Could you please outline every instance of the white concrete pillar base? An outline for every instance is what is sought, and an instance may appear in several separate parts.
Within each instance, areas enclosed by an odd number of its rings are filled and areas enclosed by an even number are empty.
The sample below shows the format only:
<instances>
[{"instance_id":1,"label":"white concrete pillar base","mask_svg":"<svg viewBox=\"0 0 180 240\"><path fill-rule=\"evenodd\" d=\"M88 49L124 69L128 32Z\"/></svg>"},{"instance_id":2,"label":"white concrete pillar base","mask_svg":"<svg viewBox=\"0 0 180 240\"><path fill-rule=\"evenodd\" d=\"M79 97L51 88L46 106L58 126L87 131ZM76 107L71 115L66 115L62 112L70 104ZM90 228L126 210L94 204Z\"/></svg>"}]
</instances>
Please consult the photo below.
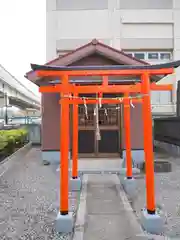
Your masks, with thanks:
<instances>
[{"instance_id":1,"label":"white concrete pillar base","mask_svg":"<svg viewBox=\"0 0 180 240\"><path fill-rule=\"evenodd\" d=\"M163 232L164 226L164 221L162 217L156 213L154 214L148 214L147 209L143 209L141 215L141 222L142 226L146 232L147 231L148 233L155 234L161 234Z\"/></svg>"},{"instance_id":2,"label":"white concrete pillar base","mask_svg":"<svg viewBox=\"0 0 180 240\"><path fill-rule=\"evenodd\" d=\"M80 191L81 189L81 181L80 177L74 178L71 177L69 181L69 187L70 191Z\"/></svg>"},{"instance_id":3,"label":"white concrete pillar base","mask_svg":"<svg viewBox=\"0 0 180 240\"><path fill-rule=\"evenodd\" d=\"M56 232L61 233L71 233L73 230L73 216L71 212L70 212L66 215L61 215L61 213L58 213L58 215L55 222L55 228Z\"/></svg>"}]
</instances>

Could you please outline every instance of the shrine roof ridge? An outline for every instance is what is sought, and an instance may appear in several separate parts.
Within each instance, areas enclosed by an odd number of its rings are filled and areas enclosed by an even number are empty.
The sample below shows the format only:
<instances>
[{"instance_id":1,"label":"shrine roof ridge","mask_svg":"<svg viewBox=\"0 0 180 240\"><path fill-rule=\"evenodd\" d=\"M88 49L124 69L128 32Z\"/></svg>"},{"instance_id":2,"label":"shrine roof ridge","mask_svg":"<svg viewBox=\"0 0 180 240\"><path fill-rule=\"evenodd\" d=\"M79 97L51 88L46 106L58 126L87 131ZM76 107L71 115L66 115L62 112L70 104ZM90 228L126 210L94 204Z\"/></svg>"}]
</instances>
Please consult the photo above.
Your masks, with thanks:
<instances>
[{"instance_id":1,"label":"shrine roof ridge","mask_svg":"<svg viewBox=\"0 0 180 240\"><path fill-rule=\"evenodd\" d=\"M40 70L59 71L70 71L83 70L87 71L90 70L129 70L133 69L142 70L163 69L172 68L176 68L180 66L180 60L176 60L178 61L173 61L171 62L158 64L152 65L113 65L95 66L56 66L32 64L31 65L32 70L36 71Z\"/></svg>"}]
</instances>

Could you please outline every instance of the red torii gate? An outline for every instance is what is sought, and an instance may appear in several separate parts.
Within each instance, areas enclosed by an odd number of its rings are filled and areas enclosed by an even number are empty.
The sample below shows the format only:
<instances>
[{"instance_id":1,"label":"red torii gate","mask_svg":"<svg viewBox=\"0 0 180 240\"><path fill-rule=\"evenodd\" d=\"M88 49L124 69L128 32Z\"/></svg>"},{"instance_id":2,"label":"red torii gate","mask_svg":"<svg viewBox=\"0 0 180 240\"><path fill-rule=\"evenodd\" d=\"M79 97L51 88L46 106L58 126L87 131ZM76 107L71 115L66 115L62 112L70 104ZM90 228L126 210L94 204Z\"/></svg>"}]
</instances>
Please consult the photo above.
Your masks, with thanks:
<instances>
[{"instance_id":1,"label":"red torii gate","mask_svg":"<svg viewBox=\"0 0 180 240\"><path fill-rule=\"evenodd\" d=\"M125 136L126 148L126 160L127 170L126 177L132 179L131 141L130 138L130 99L129 97L131 93L142 93L142 99L132 99L133 103L142 102L143 106L144 140L144 146L146 170L146 185L147 207L147 213L154 216L156 213L155 197L154 182L154 168L153 149L152 126L151 106L150 95L150 90L172 90L172 85L157 85L154 83L150 84L150 75L157 75L172 74L175 68L180 65L180 61L176 61L168 64L153 65L147 66L127 66L123 65L113 66L85 66L71 67L38 65L32 64L31 66L36 72L39 77L59 77L61 80L61 84L57 84L53 86L40 86L40 92L45 93L50 93L55 92L60 94L61 98L60 102L61 106L61 111L60 122L61 126L60 147L61 151L60 155L61 159L60 182L60 193L61 198L60 203L60 214L64 216L68 215L68 162L69 140L69 104L73 104L73 157L72 178L76 179L78 176L78 104L83 103L83 99L78 97L79 94L94 93L102 95L104 93L124 93L125 96L121 102L124 104ZM95 87L91 85L85 86L77 86L69 83L69 77L73 76L103 76L102 84ZM141 82L134 85L108 85L108 76L138 76L141 78ZM102 99L101 103L120 103L120 99ZM98 103L99 99L90 99L86 100L86 104Z\"/></svg>"}]
</instances>

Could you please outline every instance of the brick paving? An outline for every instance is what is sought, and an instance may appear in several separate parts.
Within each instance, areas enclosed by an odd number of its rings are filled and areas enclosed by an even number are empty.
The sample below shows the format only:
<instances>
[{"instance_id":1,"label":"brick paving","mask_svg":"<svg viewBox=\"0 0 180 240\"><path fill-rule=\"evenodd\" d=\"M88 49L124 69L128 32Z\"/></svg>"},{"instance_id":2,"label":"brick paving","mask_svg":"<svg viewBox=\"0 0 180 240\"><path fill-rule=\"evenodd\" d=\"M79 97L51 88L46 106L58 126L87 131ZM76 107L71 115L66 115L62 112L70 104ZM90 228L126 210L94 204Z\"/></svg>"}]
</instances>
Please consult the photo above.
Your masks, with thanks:
<instances>
[{"instance_id":1,"label":"brick paving","mask_svg":"<svg viewBox=\"0 0 180 240\"><path fill-rule=\"evenodd\" d=\"M169 160L172 164L172 172L168 173L155 173L155 177L156 202L159 209L160 207L164 213L165 221L165 228L164 235L173 238L180 239L180 158L175 158L163 153L156 153L155 156L156 159L165 159ZM146 201L145 192L145 183L144 176L137 179L138 195L137 199L134 199L133 206L137 213L139 218L141 210L145 205Z\"/></svg>"},{"instance_id":2,"label":"brick paving","mask_svg":"<svg viewBox=\"0 0 180 240\"><path fill-rule=\"evenodd\" d=\"M69 240L72 236L68 234L56 234L54 230L54 221L57 215L58 209L58 202L57 189L59 186L56 175L55 175L50 166L43 166L42 163L39 149L32 149L21 159L17 159L17 162L4 173L0 178L0 240L57 240L64 239ZM77 194L71 192L70 197L70 208L75 212L75 207L77 204Z\"/></svg>"}]
</instances>

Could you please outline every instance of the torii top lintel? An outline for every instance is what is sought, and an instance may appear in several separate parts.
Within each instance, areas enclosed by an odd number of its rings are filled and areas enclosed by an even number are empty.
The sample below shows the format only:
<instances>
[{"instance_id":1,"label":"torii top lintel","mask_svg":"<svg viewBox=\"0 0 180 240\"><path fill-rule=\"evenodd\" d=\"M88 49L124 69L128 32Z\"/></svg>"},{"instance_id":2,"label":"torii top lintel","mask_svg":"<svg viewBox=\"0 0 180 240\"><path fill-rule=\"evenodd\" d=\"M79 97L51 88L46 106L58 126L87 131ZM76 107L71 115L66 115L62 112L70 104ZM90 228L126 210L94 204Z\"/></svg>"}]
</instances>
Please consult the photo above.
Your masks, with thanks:
<instances>
[{"instance_id":1,"label":"torii top lintel","mask_svg":"<svg viewBox=\"0 0 180 240\"><path fill-rule=\"evenodd\" d=\"M31 68L36 72L38 76L45 77L62 77L62 84L60 84L53 86L44 87L40 87L40 92L58 92L85 93L95 93L126 92L133 93L141 92L142 90L140 85L130 86L121 85L117 86L109 85L107 76L111 75L122 76L129 76L138 75L142 77L145 74L149 76L152 75L156 75L171 74L174 72L174 68L180 67L180 61L176 61L162 64L142 66L136 65L122 65L100 66L67 66L69 67L61 66L55 66L41 65L31 64ZM71 76L103 76L103 84L94 88L94 86L76 86L69 83L68 78ZM166 89L172 90L172 86L161 85L161 89L156 86L149 87L154 90L168 90Z\"/></svg>"},{"instance_id":2,"label":"torii top lintel","mask_svg":"<svg viewBox=\"0 0 180 240\"><path fill-rule=\"evenodd\" d=\"M99 66L55 66L43 65L31 64L31 66L32 70L36 71L38 76L56 76L56 77L65 75L72 76L95 76L100 75L98 76L113 75L122 75L120 76L127 75L140 75L144 73L144 72L148 72L150 76L151 75L152 75L172 74L175 68L180 67L180 60L177 61L167 63L152 65L146 65L142 66L138 65L121 65Z\"/></svg>"}]
</instances>

